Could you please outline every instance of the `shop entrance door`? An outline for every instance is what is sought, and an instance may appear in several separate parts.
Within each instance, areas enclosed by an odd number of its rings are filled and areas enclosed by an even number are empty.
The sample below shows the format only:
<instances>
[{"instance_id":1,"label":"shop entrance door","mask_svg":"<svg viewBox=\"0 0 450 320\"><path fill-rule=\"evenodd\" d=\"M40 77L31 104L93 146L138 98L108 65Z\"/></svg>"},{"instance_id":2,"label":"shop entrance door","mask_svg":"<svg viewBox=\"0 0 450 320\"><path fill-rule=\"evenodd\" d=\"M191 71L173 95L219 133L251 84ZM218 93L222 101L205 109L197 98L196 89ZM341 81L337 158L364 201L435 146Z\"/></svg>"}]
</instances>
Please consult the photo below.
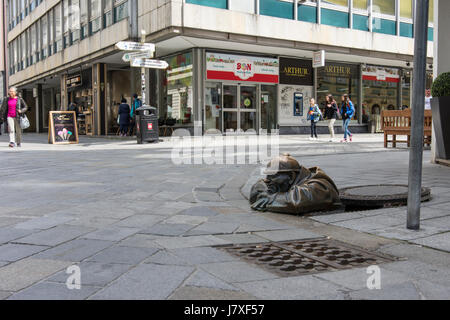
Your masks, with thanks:
<instances>
[{"instance_id":1,"label":"shop entrance door","mask_svg":"<svg viewBox=\"0 0 450 320\"><path fill-rule=\"evenodd\" d=\"M232 133L230 132L241 133L252 131L257 132L257 87L254 85L223 85L223 127L224 133Z\"/></svg>"}]
</instances>

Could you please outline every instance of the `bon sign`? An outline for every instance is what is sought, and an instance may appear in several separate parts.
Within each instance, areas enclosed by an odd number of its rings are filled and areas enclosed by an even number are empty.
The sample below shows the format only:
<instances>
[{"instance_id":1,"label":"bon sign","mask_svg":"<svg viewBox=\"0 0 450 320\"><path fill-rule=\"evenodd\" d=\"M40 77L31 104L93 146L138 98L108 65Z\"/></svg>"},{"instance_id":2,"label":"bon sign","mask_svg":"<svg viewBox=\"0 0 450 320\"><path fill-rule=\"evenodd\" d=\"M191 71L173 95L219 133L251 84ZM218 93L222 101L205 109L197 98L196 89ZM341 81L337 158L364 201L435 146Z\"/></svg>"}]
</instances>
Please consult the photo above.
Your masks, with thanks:
<instances>
[{"instance_id":1,"label":"bon sign","mask_svg":"<svg viewBox=\"0 0 450 320\"><path fill-rule=\"evenodd\" d=\"M255 57L247 56L231 55L219 53L207 53L207 78L210 80L220 80L243 81L267 83L279 83L279 60L274 58Z\"/></svg>"}]
</instances>

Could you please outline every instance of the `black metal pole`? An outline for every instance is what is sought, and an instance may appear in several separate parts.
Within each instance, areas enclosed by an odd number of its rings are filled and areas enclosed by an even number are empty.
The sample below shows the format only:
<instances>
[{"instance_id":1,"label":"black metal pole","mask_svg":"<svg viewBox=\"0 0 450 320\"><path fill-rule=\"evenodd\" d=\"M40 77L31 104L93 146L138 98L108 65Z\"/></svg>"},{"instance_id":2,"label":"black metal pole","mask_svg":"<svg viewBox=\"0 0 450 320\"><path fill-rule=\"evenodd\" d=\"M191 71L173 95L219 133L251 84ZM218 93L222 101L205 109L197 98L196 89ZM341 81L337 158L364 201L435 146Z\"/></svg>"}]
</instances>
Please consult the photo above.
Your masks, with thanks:
<instances>
[{"instance_id":1,"label":"black metal pole","mask_svg":"<svg viewBox=\"0 0 450 320\"><path fill-rule=\"evenodd\" d=\"M415 21L414 27L415 31L414 73L413 84L413 97L411 115L412 119L411 128L411 143L410 154L409 177L409 188L407 228L413 230L420 230L420 225L422 178L424 131L424 109L425 95L426 73L427 51L429 1L430 0L416 0Z\"/></svg>"}]
</instances>

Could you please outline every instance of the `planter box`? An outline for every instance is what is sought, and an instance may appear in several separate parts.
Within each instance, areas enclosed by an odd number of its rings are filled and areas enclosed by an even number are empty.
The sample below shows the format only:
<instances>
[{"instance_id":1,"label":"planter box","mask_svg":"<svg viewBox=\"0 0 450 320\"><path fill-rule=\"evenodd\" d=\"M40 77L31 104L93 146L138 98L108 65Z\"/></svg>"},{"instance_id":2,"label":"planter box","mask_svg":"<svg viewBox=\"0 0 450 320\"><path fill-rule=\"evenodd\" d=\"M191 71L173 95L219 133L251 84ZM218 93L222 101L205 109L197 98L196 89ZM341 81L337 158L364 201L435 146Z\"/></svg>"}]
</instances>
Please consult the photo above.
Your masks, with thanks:
<instances>
[{"instance_id":1,"label":"planter box","mask_svg":"<svg viewBox=\"0 0 450 320\"><path fill-rule=\"evenodd\" d=\"M432 98L432 106L433 122L435 131L436 151L436 157L440 159L450 160L450 97L441 97L437 98Z\"/></svg>"}]
</instances>

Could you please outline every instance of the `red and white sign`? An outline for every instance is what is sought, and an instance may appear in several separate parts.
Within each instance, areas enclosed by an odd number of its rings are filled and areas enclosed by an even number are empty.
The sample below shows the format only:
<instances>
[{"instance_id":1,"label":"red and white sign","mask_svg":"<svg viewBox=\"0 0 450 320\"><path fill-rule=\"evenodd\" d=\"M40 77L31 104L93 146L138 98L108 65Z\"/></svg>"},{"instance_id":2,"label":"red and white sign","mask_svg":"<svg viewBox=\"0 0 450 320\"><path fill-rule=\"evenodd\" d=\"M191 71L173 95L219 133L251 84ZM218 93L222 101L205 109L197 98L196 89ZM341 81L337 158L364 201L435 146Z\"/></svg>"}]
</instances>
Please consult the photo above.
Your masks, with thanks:
<instances>
[{"instance_id":1,"label":"red and white sign","mask_svg":"<svg viewBox=\"0 0 450 320\"><path fill-rule=\"evenodd\" d=\"M153 124L152 123L148 123L148 130L153 130Z\"/></svg>"},{"instance_id":2,"label":"red and white sign","mask_svg":"<svg viewBox=\"0 0 450 320\"><path fill-rule=\"evenodd\" d=\"M207 80L219 80L242 81L268 83L279 83L279 60L274 58L266 58L246 56L232 55L217 53L206 53L207 67Z\"/></svg>"},{"instance_id":3,"label":"red and white sign","mask_svg":"<svg viewBox=\"0 0 450 320\"><path fill-rule=\"evenodd\" d=\"M399 69L381 67L375 66L367 66L363 68L362 72L363 76L363 80L376 81L391 82L396 83L400 82Z\"/></svg>"}]
</instances>

